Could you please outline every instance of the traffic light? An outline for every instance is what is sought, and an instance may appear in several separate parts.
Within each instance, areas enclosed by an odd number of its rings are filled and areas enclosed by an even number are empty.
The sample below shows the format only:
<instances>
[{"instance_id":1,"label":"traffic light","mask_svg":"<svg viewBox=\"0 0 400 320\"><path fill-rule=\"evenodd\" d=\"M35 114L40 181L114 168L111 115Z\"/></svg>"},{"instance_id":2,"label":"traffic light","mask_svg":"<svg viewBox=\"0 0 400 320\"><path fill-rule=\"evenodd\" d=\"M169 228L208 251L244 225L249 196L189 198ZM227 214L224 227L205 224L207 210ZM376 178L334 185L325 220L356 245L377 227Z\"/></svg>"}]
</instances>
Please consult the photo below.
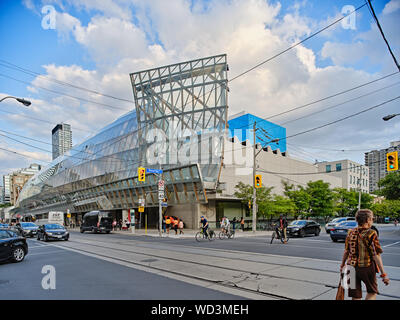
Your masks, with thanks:
<instances>
[{"instance_id":1,"label":"traffic light","mask_svg":"<svg viewBox=\"0 0 400 320\"><path fill-rule=\"evenodd\" d=\"M139 167L138 170L138 181L141 182L145 182L145 177L146 169L142 167Z\"/></svg>"},{"instance_id":2,"label":"traffic light","mask_svg":"<svg viewBox=\"0 0 400 320\"><path fill-rule=\"evenodd\" d=\"M387 171L394 171L398 170L399 166L398 161L398 152L397 151L393 152L387 153Z\"/></svg>"},{"instance_id":3,"label":"traffic light","mask_svg":"<svg viewBox=\"0 0 400 320\"><path fill-rule=\"evenodd\" d=\"M261 188L262 186L262 176L260 175L255 175L255 188Z\"/></svg>"}]
</instances>

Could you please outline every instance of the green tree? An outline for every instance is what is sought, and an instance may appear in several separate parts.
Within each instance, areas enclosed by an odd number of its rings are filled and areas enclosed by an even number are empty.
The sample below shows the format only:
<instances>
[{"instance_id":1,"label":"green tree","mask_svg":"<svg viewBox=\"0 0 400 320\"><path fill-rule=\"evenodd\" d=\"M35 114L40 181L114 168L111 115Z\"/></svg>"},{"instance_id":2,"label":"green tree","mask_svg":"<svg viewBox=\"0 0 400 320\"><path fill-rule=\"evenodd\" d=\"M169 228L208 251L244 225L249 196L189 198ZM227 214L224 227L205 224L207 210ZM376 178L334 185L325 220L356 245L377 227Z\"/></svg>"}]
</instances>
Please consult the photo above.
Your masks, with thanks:
<instances>
[{"instance_id":1,"label":"green tree","mask_svg":"<svg viewBox=\"0 0 400 320\"><path fill-rule=\"evenodd\" d=\"M263 186L256 189L257 203L258 210L257 215L266 217L272 214L272 199L273 199L271 194L273 187L267 188ZM250 200L252 206L253 192L253 186L239 182L235 187L236 191L234 192L234 196L242 200L242 202L248 205Z\"/></svg>"},{"instance_id":2,"label":"green tree","mask_svg":"<svg viewBox=\"0 0 400 320\"><path fill-rule=\"evenodd\" d=\"M324 217L326 221L334 214L333 207L333 200L334 196L333 191L329 187L329 183L326 183L321 180L316 181L312 181L308 182L307 186L306 191L311 197L310 204L310 216L317 216Z\"/></svg>"},{"instance_id":3,"label":"green tree","mask_svg":"<svg viewBox=\"0 0 400 320\"><path fill-rule=\"evenodd\" d=\"M358 208L359 196L359 191L349 191L343 188L333 188L334 198L334 211L340 216L344 216L350 214L355 214ZM371 208L373 197L366 193L361 193L361 208L366 209Z\"/></svg>"},{"instance_id":4,"label":"green tree","mask_svg":"<svg viewBox=\"0 0 400 320\"><path fill-rule=\"evenodd\" d=\"M380 192L379 193L389 200L400 200L400 172L398 171L394 172L387 175L377 183L380 188Z\"/></svg>"},{"instance_id":5,"label":"green tree","mask_svg":"<svg viewBox=\"0 0 400 320\"><path fill-rule=\"evenodd\" d=\"M372 211L373 211L375 216L384 217L388 216L389 214L389 209L388 205L386 201L382 201L381 203L376 203L371 206Z\"/></svg>"},{"instance_id":6,"label":"green tree","mask_svg":"<svg viewBox=\"0 0 400 320\"><path fill-rule=\"evenodd\" d=\"M344 216L348 215L349 212L352 212L357 208L358 204L358 192L357 194L357 198L356 200L355 193L346 189L342 188L334 188L333 191L334 211L340 216Z\"/></svg>"},{"instance_id":7,"label":"green tree","mask_svg":"<svg viewBox=\"0 0 400 320\"><path fill-rule=\"evenodd\" d=\"M274 198L271 204L271 210L272 214L277 215L283 214L284 215L288 215L292 214L296 212L296 206L292 200L286 197L279 195L274 195Z\"/></svg>"},{"instance_id":8,"label":"green tree","mask_svg":"<svg viewBox=\"0 0 400 320\"><path fill-rule=\"evenodd\" d=\"M299 215L305 215L309 214L311 197L302 186L297 186L297 190L293 184L289 184L286 182L282 180L282 182L284 189L284 193L286 197L287 197L294 203L295 207L294 214L295 214L295 218L296 220Z\"/></svg>"}]
</instances>

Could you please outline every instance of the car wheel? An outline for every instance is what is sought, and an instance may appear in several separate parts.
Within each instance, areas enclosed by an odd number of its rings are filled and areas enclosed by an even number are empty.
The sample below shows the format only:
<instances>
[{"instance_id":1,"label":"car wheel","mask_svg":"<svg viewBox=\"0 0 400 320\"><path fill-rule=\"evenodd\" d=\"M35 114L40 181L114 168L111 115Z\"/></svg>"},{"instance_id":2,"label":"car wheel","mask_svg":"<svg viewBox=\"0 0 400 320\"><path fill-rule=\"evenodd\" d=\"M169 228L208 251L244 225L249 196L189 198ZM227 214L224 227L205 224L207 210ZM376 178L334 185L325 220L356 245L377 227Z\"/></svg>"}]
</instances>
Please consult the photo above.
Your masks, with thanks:
<instances>
[{"instance_id":1,"label":"car wheel","mask_svg":"<svg viewBox=\"0 0 400 320\"><path fill-rule=\"evenodd\" d=\"M80 232L80 233L84 233L84 231L81 227Z\"/></svg>"},{"instance_id":2,"label":"car wheel","mask_svg":"<svg viewBox=\"0 0 400 320\"><path fill-rule=\"evenodd\" d=\"M21 246L17 246L19 247L14 248L12 254L12 260L15 262L19 262L23 261L25 256L25 252L23 248Z\"/></svg>"},{"instance_id":3,"label":"car wheel","mask_svg":"<svg viewBox=\"0 0 400 320\"><path fill-rule=\"evenodd\" d=\"M46 234L44 237L44 241L47 242L49 241L48 237Z\"/></svg>"},{"instance_id":4,"label":"car wheel","mask_svg":"<svg viewBox=\"0 0 400 320\"><path fill-rule=\"evenodd\" d=\"M66 236L65 241L68 241L69 239L69 237L67 237Z\"/></svg>"},{"instance_id":5,"label":"car wheel","mask_svg":"<svg viewBox=\"0 0 400 320\"><path fill-rule=\"evenodd\" d=\"M111 231L106 231L107 234L111 233L109 232Z\"/></svg>"},{"instance_id":6,"label":"car wheel","mask_svg":"<svg viewBox=\"0 0 400 320\"><path fill-rule=\"evenodd\" d=\"M299 237L303 238L305 236L305 232L302 228L299 232Z\"/></svg>"},{"instance_id":7,"label":"car wheel","mask_svg":"<svg viewBox=\"0 0 400 320\"><path fill-rule=\"evenodd\" d=\"M320 229L316 229L315 236L319 236L320 232Z\"/></svg>"},{"instance_id":8,"label":"car wheel","mask_svg":"<svg viewBox=\"0 0 400 320\"><path fill-rule=\"evenodd\" d=\"M38 233L37 238L37 240L40 241L40 237Z\"/></svg>"},{"instance_id":9,"label":"car wheel","mask_svg":"<svg viewBox=\"0 0 400 320\"><path fill-rule=\"evenodd\" d=\"M333 242L337 242L339 240L332 238L331 238Z\"/></svg>"}]
</instances>

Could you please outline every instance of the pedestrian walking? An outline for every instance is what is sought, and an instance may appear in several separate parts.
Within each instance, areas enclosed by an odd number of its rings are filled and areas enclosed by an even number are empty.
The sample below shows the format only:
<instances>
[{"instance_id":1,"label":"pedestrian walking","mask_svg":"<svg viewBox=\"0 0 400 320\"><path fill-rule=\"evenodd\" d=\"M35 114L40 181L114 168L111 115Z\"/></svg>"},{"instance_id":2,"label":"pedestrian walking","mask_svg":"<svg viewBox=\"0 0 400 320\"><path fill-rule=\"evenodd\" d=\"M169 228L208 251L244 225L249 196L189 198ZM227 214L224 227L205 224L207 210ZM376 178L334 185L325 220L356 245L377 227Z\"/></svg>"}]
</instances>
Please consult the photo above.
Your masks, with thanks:
<instances>
[{"instance_id":1,"label":"pedestrian walking","mask_svg":"<svg viewBox=\"0 0 400 320\"><path fill-rule=\"evenodd\" d=\"M240 222L241 226L242 232L244 232L244 217L242 217Z\"/></svg>"},{"instance_id":2,"label":"pedestrian walking","mask_svg":"<svg viewBox=\"0 0 400 320\"><path fill-rule=\"evenodd\" d=\"M373 221L373 212L368 209L360 209L356 215L357 227L349 232L346 239L344 252L340 268L341 273L347 262L347 264L355 268L355 289L348 289L348 296L355 300L362 300L362 294L361 281L365 284L367 291L366 300L375 300L378 293L379 295L376 274L380 272L380 276L385 285L389 285L389 280L388 276L384 271L381 255L383 251L380 245L376 231L371 228Z\"/></svg>"},{"instance_id":3,"label":"pedestrian walking","mask_svg":"<svg viewBox=\"0 0 400 320\"><path fill-rule=\"evenodd\" d=\"M171 224L171 218L168 216L166 216L166 227L167 233L169 236L169 232Z\"/></svg>"},{"instance_id":4,"label":"pedestrian walking","mask_svg":"<svg viewBox=\"0 0 400 320\"><path fill-rule=\"evenodd\" d=\"M112 228L114 232L115 230L117 225L117 221L114 219L112 223Z\"/></svg>"},{"instance_id":5,"label":"pedestrian walking","mask_svg":"<svg viewBox=\"0 0 400 320\"><path fill-rule=\"evenodd\" d=\"M173 228L175 232L175 235L179 234L178 233L178 229L179 221L178 219L174 219L173 224Z\"/></svg>"},{"instance_id":6,"label":"pedestrian walking","mask_svg":"<svg viewBox=\"0 0 400 320\"><path fill-rule=\"evenodd\" d=\"M185 233L183 232L184 224L182 218L179 222L178 228L179 226L179 231L180 233L179 232L180 235Z\"/></svg>"},{"instance_id":7,"label":"pedestrian walking","mask_svg":"<svg viewBox=\"0 0 400 320\"><path fill-rule=\"evenodd\" d=\"M235 225L237 221L235 216L232 221L232 227L234 231L235 229Z\"/></svg>"},{"instance_id":8,"label":"pedestrian walking","mask_svg":"<svg viewBox=\"0 0 400 320\"><path fill-rule=\"evenodd\" d=\"M162 225L163 233L166 233L166 219L164 214L162 217Z\"/></svg>"},{"instance_id":9,"label":"pedestrian walking","mask_svg":"<svg viewBox=\"0 0 400 320\"><path fill-rule=\"evenodd\" d=\"M130 221L129 220L125 220L125 222L127 230L129 229L130 225Z\"/></svg>"}]
</instances>

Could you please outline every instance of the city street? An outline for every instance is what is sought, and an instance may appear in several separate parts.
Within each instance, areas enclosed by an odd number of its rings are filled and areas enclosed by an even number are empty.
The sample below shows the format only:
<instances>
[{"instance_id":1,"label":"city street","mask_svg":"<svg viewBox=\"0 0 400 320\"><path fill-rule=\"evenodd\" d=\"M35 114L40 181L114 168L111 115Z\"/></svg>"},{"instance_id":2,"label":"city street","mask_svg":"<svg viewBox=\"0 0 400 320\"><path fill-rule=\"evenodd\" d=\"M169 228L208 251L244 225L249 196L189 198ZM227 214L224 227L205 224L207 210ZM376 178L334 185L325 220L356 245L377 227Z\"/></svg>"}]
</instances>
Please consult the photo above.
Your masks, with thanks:
<instances>
[{"instance_id":1,"label":"city street","mask_svg":"<svg viewBox=\"0 0 400 320\"><path fill-rule=\"evenodd\" d=\"M264 236L250 236L240 235L234 239L197 242L193 237L178 238L174 236L162 238L115 233L109 234L83 234L73 231L69 241L42 242L35 239L28 240L30 252L22 263L16 264L9 263L0 265L0 299L184 299L216 300L231 299L334 299L339 278L338 270L344 246L343 242L333 243L324 231L317 237L293 238L285 245L276 241L271 246L269 232ZM378 226L380 233L380 239L384 252L382 256L385 268L392 282L387 288L379 281L380 294L377 299L400 299L400 227L395 228L391 225ZM56 289L42 289L42 268L46 265L54 266L56 271Z\"/></svg>"}]
</instances>

